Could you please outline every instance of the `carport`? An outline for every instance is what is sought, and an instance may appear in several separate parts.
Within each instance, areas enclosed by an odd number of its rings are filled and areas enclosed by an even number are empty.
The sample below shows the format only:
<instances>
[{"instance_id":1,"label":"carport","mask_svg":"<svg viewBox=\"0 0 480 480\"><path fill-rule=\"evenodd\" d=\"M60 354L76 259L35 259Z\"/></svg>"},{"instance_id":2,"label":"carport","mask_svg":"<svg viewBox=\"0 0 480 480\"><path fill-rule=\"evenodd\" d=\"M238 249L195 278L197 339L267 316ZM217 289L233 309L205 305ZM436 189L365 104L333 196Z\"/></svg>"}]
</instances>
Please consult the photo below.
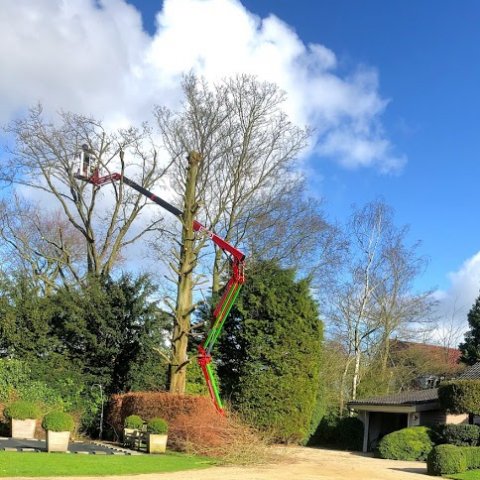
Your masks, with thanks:
<instances>
[{"instance_id":1,"label":"carport","mask_svg":"<svg viewBox=\"0 0 480 480\"><path fill-rule=\"evenodd\" d=\"M365 399L352 401L348 403L349 408L357 412L364 425L363 452L372 451L384 435L406 427L422 425L431 426L444 423L468 423L468 415L456 415L448 414L440 408L438 400L438 388L415 391L410 391L384 396L372 397Z\"/></svg>"}]
</instances>

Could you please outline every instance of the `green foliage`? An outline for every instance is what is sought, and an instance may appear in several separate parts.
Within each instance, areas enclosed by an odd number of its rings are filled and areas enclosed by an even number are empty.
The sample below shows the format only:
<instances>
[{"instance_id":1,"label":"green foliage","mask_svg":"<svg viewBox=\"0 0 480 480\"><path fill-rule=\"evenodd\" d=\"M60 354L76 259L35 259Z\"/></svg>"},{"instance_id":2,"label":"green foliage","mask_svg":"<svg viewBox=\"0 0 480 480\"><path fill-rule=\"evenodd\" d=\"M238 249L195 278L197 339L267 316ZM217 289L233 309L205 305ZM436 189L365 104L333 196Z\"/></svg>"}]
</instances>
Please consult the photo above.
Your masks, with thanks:
<instances>
[{"instance_id":1,"label":"green foliage","mask_svg":"<svg viewBox=\"0 0 480 480\"><path fill-rule=\"evenodd\" d=\"M430 428L426 427L409 427L390 433L382 438L378 446L378 453L381 458L400 460L425 460L432 449L434 445L432 438L432 432Z\"/></svg>"},{"instance_id":2,"label":"green foliage","mask_svg":"<svg viewBox=\"0 0 480 480\"><path fill-rule=\"evenodd\" d=\"M479 415L480 413L480 380L455 380L440 385L438 390L439 400L441 407L451 413L473 413Z\"/></svg>"},{"instance_id":3,"label":"green foliage","mask_svg":"<svg viewBox=\"0 0 480 480\"><path fill-rule=\"evenodd\" d=\"M125 428L137 429L141 429L143 426L144 422L142 418L138 415L130 415L125 418L124 425Z\"/></svg>"},{"instance_id":4,"label":"green foliage","mask_svg":"<svg viewBox=\"0 0 480 480\"><path fill-rule=\"evenodd\" d=\"M438 476L459 473L463 472L467 470L467 464L466 457L461 447L459 447L452 445L445 444L443 445L439 445L434 447L429 454L427 460L427 470L428 474Z\"/></svg>"},{"instance_id":5,"label":"green foliage","mask_svg":"<svg viewBox=\"0 0 480 480\"><path fill-rule=\"evenodd\" d=\"M165 320L155 303L150 300L156 289L146 276L141 276L136 279L124 274L119 280L91 278L86 287L81 290L62 290L55 297L55 310L52 320L55 335L59 338L73 360L82 364L82 370L91 383L101 383L109 394L130 390L133 385L137 388L159 388L158 379L165 380L165 367L161 364L159 355L152 348L163 343ZM151 379L156 376L157 384Z\"/></svg>"},{"instance_id":6,"label":"green foliage","mask_svg":"<svg viewBox=\"0 0 480 480\"><path fill-rule=\"evenodd\" d=\"M9 401L14 392L25 385L29 383L31 371L26 362L16 359L0 359L0 401L4 402Z\"/></svg>"},{"instance_id":7,"label":"green foliage","mask_svg":"<svg viewBox=\"0 0 480 480\"><path fill-rule=\"evenodd\" d=\"M364 427L363 422L356 417L341 417L331 414L323 417L309 443L309 445L320 445L338 448L347 450L358 451L362 450Z\"/></svg>"},{"instance_id":8,"label":"green foliage","mask_svg":"<svg viewBox=\"0 0 480 480\"><path fill-rule=\"evenodd\" d=\"M305 441L310 434L312 418L317 407L320 378L320 357L322 349L323 326L318 316L317 306L311 296L309 282L305 280L296 281L294 270L281 269L275 262L260 262L249 274L249 278L233 308L219 342L220 357L218 368L224 398L230 399L233 406L248 421L258 428L269 431L278 442Z\"/></svg>"},{"instance_id":9,"label":"green foliage","mask_svg":"<svg viewBox=\"0 0 480 480\"><path fill-rule=\"evenodd\" d=\"M167 434L168 430L168 424L165 419L159 418L157 417L152 419L147 422L147 432L155 434Z\"/></svg>"},{"instance_id":10,"label":"green foliage","mask_svg":"<svg viewBox=\"0 0 480 480\"><path fill-rule=\"evenodd\" d=\"M462 353L461 361L471 366L480 360L480 294L468 314L467 318L470 329L465 335L465 341L458 346Z\"/></svg>"},{"instance_id":11,"label":"green foliage","mask_svg":"<svg viewBox=\"0 0 480 480\"><path fill-rule=\"evenodd\" d=\"M46 414L43 419L42 423L42 427L46 430L57 432L73 431L74 427L74 422L73 417L69 414L65 412L59 411L53 411Z\"/></svg>"},{"instance_id":12,"label":"green foliage","mask_svg":"<svg viewBox=\"0 0 480 480\"><path fill-rule=\"evenodd\" d=\"M40 415L40 410L38 406L34 403L22 400L11 403L4 409L4 416L7 418L22 420L31 419L37 419Z\"/></svg>"},{"instance_id":13,"label":"green foliage","mask_svg":"<svg viewBox=\"0 0 480 480\"><path fill-rule=\"evenodd\" d=\"M480 439L480 429L477 425L461 424L445 424L447 425L442 425L437 429L439 436L439 443L445 443L458 446L477 446Z\"/></svg>"}]
</instances>

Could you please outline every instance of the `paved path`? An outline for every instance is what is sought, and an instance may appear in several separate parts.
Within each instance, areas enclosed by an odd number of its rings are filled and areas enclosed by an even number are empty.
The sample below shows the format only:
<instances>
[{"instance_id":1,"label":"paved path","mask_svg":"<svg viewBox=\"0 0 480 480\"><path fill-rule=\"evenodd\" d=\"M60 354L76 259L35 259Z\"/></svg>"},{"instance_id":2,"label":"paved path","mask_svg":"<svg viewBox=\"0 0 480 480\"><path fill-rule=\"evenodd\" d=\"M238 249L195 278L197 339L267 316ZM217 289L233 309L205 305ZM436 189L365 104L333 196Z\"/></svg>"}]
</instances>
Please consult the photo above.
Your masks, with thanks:
<instances>
[{"instance_id":1,"label":"paved path","mask_svg":"<svg viewBox=\"0 0 480 480\"><path fill-rule=\"evenodd\" d=\"M386 460L377 459L358 454L328 450L297 447L289 447L277 449L279 456L276 464L247 467L214 467L210 469L161 474L146 474L131 476L117 476L103 477L97 480L428 480L424 463ZM88 480L96 477L68 477L72 480ZM41 480L49 480L45 477Z\"/></svg>"}]
</instances>

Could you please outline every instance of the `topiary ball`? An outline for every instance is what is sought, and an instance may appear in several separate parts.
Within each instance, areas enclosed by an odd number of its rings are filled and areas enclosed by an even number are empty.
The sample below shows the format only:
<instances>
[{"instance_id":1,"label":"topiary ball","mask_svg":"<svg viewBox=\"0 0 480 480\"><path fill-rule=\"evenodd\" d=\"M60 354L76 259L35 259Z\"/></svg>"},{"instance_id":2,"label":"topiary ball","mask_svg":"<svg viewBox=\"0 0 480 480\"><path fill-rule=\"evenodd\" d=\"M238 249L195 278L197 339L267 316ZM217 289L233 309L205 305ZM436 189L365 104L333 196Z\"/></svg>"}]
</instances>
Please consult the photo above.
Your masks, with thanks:
<instances>
[{"instance_id":1,"label":"topiary ball","mask_svg":"<svg viewBox=\"0 0 480 480\"><path fill-rule=\"evenodd\" d=\"M168 424L164 419L160 418L154 418L147 422L147 432L155 434L167 434L168 430Z\"/></svg>"},{"instance_id":2,"label":"topiary ball","mask_svg":"<svg viewBox=\"0 0 480 480\"><path fill-rule=\"evenodd\" d=\"M142 429L144 422L142 418L140 416L136 415L130 415L125 418L124 422L124 426L125 428L136 429Z\"/></svg>"},{"instance_id":3,"label":"topiary ball","mask_svg":"<svg viewBox=\"0 0 480 480\"><path fill-rule=\"evenodd\" d=\"M6 418L20 420L35 419L40 416L40 410L37 405L31 402L19 400L12 403L5 408L3 413Z\"/></svg>"},{"instance_id":4,"label":"topiary ball","mask_svg":"<svg viewBox=\"0 0 480 480\"><path fill-rule=\"evenodd\" d=\"M44 416L42 423L42 427L46 430L57 432L73 431L74 426L74 422L73 418L70 414L60 411L52 411Z\"/></svg>"}]
</instances>

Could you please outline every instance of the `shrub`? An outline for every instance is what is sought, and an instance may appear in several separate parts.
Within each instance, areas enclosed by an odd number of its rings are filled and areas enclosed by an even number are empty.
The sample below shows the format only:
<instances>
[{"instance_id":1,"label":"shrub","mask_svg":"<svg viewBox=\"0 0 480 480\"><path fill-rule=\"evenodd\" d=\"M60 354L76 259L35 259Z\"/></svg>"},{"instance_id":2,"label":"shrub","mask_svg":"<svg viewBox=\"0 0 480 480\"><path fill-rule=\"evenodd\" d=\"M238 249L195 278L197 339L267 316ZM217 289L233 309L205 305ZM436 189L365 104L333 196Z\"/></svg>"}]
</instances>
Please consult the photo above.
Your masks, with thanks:
<instances>
[{"instance_id":1,"label":"shrub","mask_svg":"<svg viewBox=\"0 0 480 480\"><path fill-rule=\"evenodd\" d=\"M465 454L462 448L452 445L445 444L443 445L439 445L433 448L429 454L427 460L427 470L430 475L447 475L464 472L467 470L467 463Z\"/></svg>"},{"instance_id":2,"label":"shrub","mask_svg":"<svg viewBox=\"0 0 480 480\"><path fill-rule=\"evenodd\" d=\"M479 415L480 413L480 380L458 380L447 382L439 386L438 394L441 407L451 413L473 413Z\"/></svg>"},{"instance_id":3,"label":"shrub","mask_svg":"<svg viewBox=\"0 0 480 480\"><path fill-rule=\"evenodd\" d=\"M364 427L363 422L356 417L340 417L333 415L328 415L323 417L309 443L309 445L322 445L335 447L348 450L362 450Z\"/></svg>"},{"instance_id":4,"label":"shrub","mask_svg":"<svg viewBox=\"0 0 480 480\"><path fill-rule=\"evenodd\" d=\"M37 405L31 402L20 400L9 404L4 410L4 415L6 418L22 420L31 419L37 419L40 415L40 411Z\"/></svg>"},{"instance_id":5,"label":"shrub","mask_svg":"<svg viewBox=\"0 0 480 480\"><path fill-rule=\"evenodd\" d=\"M383 437L378 446L378 452L381 458L400 460L425 460L432 449L434 444L431 438L432 432L428 427L409 427L391 433Z\"/></svg>"},{"instance_id":6,"label":"shrub","mask_svg":"<svg viewBox=\"0 0 480 480\"><path fill-rule=\"evenodd\" d=\"M446 424L448 425L443 425L438 429L439 437L439 443L445 443L458 446L477 446L480 438L480 429L477 425L461 424Z\"/></svg>"},{"instance_id":7,"label":"shrub","mask_svg":"<svg viewBox=\"0 0 480 480\"><path fill-rule=\"evenodd\" d=\"M125 428L136 429L142 429L144 422L142 418L138 415L133 414L128 416L127 416L124 421L124 426Z\"/></svg>"},{"instance_id":8,"label":"shrub","mask_svg":"<svg viewBox=\"0 0 480 480\"><path fill-rule=\"evenodd\" d=\"M42 422L42 426L45 430L49 431L59 432L72 431L74 428L74 422L73 417L69 414L65 412L59 411L52 411L45 415Z\"/></svg>"},{"instance_id":9,"label":"shrub","mask_svg":"<svg viewBox=\"0 0 480 480\"><path fill-rule=\"evenodd\" d=\"M147 422L147 432L155 434L167 434L168 430L168 424L164 419L156 417Z\"/></svg>"}]
</instances>

